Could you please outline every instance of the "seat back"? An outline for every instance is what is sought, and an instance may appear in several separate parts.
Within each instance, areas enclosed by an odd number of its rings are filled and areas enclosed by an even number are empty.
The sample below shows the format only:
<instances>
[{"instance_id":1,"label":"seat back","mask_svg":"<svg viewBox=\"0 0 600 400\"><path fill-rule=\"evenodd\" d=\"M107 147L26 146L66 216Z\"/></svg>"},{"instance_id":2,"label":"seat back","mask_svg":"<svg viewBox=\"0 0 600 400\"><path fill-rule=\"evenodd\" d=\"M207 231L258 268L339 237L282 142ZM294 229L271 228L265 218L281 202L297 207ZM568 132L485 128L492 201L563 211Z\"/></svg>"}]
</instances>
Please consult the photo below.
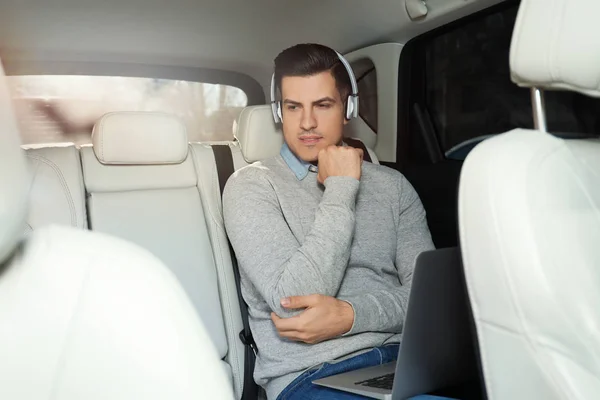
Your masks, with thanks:
<instances>
[{"instance_id":1,"label":"seat back","mask_svg":"<svg viewBox=\"0 0 600 400\"><path fill-rule=\"evenodd\" d=\"M25 228L26 232L30 232L40 227L55 224L63 225L83 229L87 229L87 218L85 204L85 193L79 151L73 144L63 146L41 147L29 147L25 149L30 171L30 194L29 213Z\"/></svg>"},{"instance_id":2,"label":"seat back","mask_svg":"<svg viewBox=\"0 0 600 400\"><path fill-rule=\"evenodd\" d=\"M596 137L577 139L564 139L545 131L542 89L569 89L600 98L600 31L596 19L600 9L600 3L593 0L522 0L513 37L510 60L513 79L520 86L531 87L536 130L518 129L487 140L476 147L467 157L462 170L459 193L459 224L463 263L478 336L486 386L489 399L586 399L599 397L600 389L600 241L600 139Z\"/></svg>"},{"instance_id":3,"label":"seat back","mask_svg":"<svg viewBox=\"0 0 600 400\"><path fill-rule=\"evenodd\" d=\"M93 147L84 147L81 151L85 184L88 195L87 204L91 229L120 237L137 244L153 253L175 274L205 324L222 360L222 366L233 379L237 394L243 361L236 351L239 340L239 310L233 279L217 266L208 227L213 221L206 216L198 189L198 179L193 156L189 151L185 128L177 119L165 114L164 113L113 113L103 116L93 129Z\"/></svg>"},{"instance_id":4,"label":"seat back","mask_svg":"<svg viewBox=\"0 0 600 400\"><path fill-rule=\"evenodd\" d=\"M218 353L185 293L169 270L152 254L134 245L107 235L65 227L50 226L37 229L23 242L22 230L27 218L27 204L29 180L25 154L19 147L17 126L0 66L0 206L0 344L0 373L3 378L0 388L0 399L116 399L232 399L233 394Z\"/></svg>"}]
</instances>

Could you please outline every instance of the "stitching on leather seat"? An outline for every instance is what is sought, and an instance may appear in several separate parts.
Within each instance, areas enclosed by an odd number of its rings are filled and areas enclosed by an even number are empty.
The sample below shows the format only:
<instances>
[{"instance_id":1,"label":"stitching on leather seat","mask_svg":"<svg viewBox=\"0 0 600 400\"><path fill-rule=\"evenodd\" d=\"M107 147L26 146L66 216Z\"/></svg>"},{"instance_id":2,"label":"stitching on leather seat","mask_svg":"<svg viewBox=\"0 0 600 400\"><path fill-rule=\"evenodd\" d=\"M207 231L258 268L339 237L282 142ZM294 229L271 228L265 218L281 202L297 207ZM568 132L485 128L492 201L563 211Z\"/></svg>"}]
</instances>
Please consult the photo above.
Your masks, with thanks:
<instances>
[{"instance_id":1,"label":"stitching on leather seat","mask_svg":"<svg viewBox=\"0 0 600 400\"><path fill-rule=\"evenodd\" d=\"M71 223L73 227L78 227L78 220L73 197L65 178L60 169L55 163L48 159L42 156L35 154L27 154L28 159L29 158L43 163L50 167L56 174L61 185L69 206L71 217Z\"/></svg>"}]
</instances>

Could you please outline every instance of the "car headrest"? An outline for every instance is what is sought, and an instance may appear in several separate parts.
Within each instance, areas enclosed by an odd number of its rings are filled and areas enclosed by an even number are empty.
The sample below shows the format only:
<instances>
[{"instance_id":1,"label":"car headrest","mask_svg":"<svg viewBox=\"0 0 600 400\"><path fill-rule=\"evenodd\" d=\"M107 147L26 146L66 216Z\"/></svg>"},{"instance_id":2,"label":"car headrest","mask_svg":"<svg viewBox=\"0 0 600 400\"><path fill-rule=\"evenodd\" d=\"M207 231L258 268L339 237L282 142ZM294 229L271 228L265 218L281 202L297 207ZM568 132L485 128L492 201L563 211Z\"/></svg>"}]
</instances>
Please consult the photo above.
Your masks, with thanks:
<instances>
[{"instance_id":1,"label":"car headrest","mask_svg":"<svg viewBox=\"0 0 600 400\"><path fill-rule=\"evenodd\" d=\"M524 87L535 87L541 89L571 90L595 97L600 97L600 26L597 19L600 14L600 2L596 0L522 0L514 29L510 53L510 63L512 79L517 85Z\"/></svg>"},{"instance_id":2,"label":"car headrest","mask_svg":"<svg viewBox=\"0 0 600 400\"><path fill-rule=\"evenodd\" d=\"M3 69L0 62L0 264L10 256L21 239L26 221L28 202L29 176L24 153L20 146L20 140L17 122Z\"/></svg>"},{"instance_id":3,"label":"car headrest","mask_svg":"<svg viewBox=\"0 0 600 400\"><path fill-rule=\"evenodd\" d=\"M188 151L188 140L186 128L183 122L173 115L156 112L112 112L102 116L94 126L92 136L94 152L99 161L103 164L130 165L146 165L177 164L181 163L186 159Z\"/></svg>"},{"instance_id":4,"label":"car headrest","mask_svg":"<svg viewBox=\"0 0 600 400\"><path fill-rule=\"evenodd\" d=\"M271 108L269 105L258 105L256 106L249 106L244 108L237 120L237 126L235 130L234 135L239 142L242 154L247 163L251 163L269 158L275 156L279 153L284 141L282 132L273 120Z\"/></svg>"}]
</instances>

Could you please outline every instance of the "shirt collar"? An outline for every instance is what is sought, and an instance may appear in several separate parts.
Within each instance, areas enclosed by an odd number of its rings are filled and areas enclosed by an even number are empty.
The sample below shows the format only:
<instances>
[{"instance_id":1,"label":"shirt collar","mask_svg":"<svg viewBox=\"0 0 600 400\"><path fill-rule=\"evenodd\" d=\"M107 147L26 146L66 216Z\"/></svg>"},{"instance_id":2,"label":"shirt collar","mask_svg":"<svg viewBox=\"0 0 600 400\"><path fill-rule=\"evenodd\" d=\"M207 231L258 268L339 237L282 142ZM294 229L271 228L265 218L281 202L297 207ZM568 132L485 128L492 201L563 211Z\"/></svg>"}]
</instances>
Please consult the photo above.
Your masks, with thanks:
<instances>
[{"instance_id":1,"label":"shirt collar","mask_svg":"<svg viewBox=\"0 0 600 400\"><path fill-rule=\"evenodd\" d=\"M308 175L311 164L300 159L289 149L288 145L284 142L281 148L280 153L282 157L288 166L296 176L298 180L303 180ZM314 167L316 171L316 167L312 166Z\"/></svg>"}]
</instances>

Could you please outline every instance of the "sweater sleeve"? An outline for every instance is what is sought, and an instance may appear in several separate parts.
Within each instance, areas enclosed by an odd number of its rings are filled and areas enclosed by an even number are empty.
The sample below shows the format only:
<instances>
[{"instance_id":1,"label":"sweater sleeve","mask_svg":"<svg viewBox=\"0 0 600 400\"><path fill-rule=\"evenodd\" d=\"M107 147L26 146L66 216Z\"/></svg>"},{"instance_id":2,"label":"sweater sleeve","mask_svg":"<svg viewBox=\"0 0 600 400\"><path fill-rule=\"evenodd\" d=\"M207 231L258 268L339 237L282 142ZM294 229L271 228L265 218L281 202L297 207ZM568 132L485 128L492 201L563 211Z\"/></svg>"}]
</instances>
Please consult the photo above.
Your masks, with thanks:
<instances>
[{"instance_id":1,"label":"sweater sleeve","mask_svg":"<svg viewBox=\"0 0 600 400\"><path fill-rule=\"evenodd\" d=\"M360 181L350 177L330 177L325 182L325 191L318 207L312 228L301 245L292 233L284 217L274 189L265 173L257 168L249 167L232 176L226 186L223 198L223 210L226 229L237 257L242 277L248 279L275 313L284 318L295 314L281 307L280 302L283 297L316 294L335 296L339 289L348 263L355 222L355 203Z\"/></svg>"},{"instance_id":2,"label":"sweater sleeve","mask_svg":"<svg viewBox=\"0 0 600 400\"><path fill-rule=\"evenodd\" d=\"M426 220L426 214L418 195L407 179L402 176L398 179L399 203L399 215L396 228L397 234L396 267L401 285L399 290L392 292L385 290L372 291L368 293L363 293L339 299L346 301L352 305L355 313L354 323L350 331L345 335L351 335L364 332L388 332L397 333L401 332L406 314L413 273L417 256L424 251L433 249L434 246Z\"/></svg>"}]
</instances>

